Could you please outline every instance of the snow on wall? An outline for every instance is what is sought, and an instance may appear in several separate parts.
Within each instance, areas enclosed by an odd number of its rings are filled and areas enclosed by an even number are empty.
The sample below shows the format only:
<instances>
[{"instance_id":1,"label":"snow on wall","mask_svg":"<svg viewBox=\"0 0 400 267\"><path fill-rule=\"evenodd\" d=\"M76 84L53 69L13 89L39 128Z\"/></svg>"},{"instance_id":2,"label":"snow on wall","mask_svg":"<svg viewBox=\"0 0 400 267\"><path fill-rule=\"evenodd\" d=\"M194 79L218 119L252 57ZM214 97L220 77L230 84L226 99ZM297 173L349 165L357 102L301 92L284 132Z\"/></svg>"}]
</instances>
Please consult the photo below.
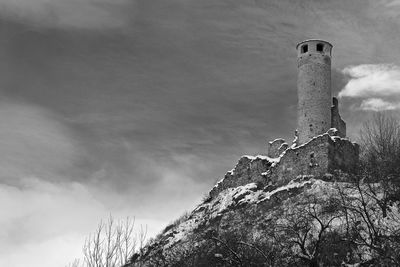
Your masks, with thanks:
<instances>
[{"instance_id":1,"label":"snow on wall","mask_svg":"<svg viewBox=\"0 0 400 267\"><path fill-rule=\"evenodd\" d=\"M315 177L328 178L327 174L331 174L336 170L340 170L347 173L354 171L358 162L359 152L359 148L357 144L353 143L346 139L335 136L333 137L326 133L314 137L306 143L296 147L287 149L282 155L279 163L272 173L271 181L278 186L285 184L300 175L311 175Z\"/></svg>"},{"instance_id":2,"label":"snow on wall","mask_svg":"<svg viewBox=\"0 0 400 267\"><path fill-rule=\"evenodd\" d=\"M244 155L238 162L234 169L226 173L223 179L220 180L213 188L210 192L210 196L214 197L220 192L226 189L244 185L252 183L268 184L266 177L263 173L267 172L279 162L279 158L271 158L267 156L257 155L259 156L252 156Z\"/></svg>"},{"instance_id":3,"label":"snow on wall","mask_svg":"<svg viewBox=\"0 0 400 267\"><path fill-rule=\"evenodd\" d=\"M355 168L357 164L359 151L358 145L338 136L330 136L328 132L314 137L307 142L299 146L287 148L276 159L261 155L255 156L250 156L246 155L241 158L233 170L229 171L224 178L219 181L210 192L210 197L215 197L220 192L228 188L232 188L245 185L251 183L255 183L261 186L266 186L270 185L277 186L282 186L299 176L305 175L322 178L328 180L332 177L328 174L332 174L335 170L340 170L344 172L352 172Z\"/></svg>"}]
</instances>

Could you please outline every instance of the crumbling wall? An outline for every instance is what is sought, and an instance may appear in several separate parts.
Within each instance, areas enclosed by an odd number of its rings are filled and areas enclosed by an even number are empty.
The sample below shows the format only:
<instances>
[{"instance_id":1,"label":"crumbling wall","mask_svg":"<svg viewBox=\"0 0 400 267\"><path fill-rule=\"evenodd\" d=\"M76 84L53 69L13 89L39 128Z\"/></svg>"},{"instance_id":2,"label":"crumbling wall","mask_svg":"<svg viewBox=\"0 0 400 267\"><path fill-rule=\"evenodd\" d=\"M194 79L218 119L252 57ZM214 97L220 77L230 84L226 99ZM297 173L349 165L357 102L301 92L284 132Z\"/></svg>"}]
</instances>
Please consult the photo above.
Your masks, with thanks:
<instances>
[{"instance_id":1,"label":"crumbling wall","mask_svg":"<svg viewBox=\"0 0 400 267\"><path fill-rule=\"evenodd\" d=\"M346 124L342 119L339 113L338 99L335 97L333 97L332 101L331 114L331 128L336 128L337 130L337 135L343 138L347 137L346 136Z\"/></svg>"},{"instance_id":2,"label":"crumbling wall","mask_svg":"<svg viewBox=\"0 0 400 267\"><path fill-rule=\"evenodd\" d=\"M346 173L352 173L356 170L359 160L359 144L353 143L348 140L337 137L333 137L329 147L329 162L328 171L331 173L336 170L340 170Z\"/></svg>"},{"instance_id":3,"label":"crumbling wall","mask_svg":"<svg viewBox=\"0 0 400 267\"><path fill-rule=\"evenodd\" d=\"M290 148L281 156L279 163L272 171L272 176L271 178L272 182L278 186L285 184L294 179L300 175L311 175L317 177L325 175L328 171L329 159L328 155L329 153L329 142L330 136L327 134L315 137L305 144L294 148Z\"/></svg>"},{"instance_id":4,"label":"crumbling wall","mask_svg":"<svg viewBox=\"0 0 400 267\"><path fill-rule=\"evenodd\" d=\"M269 142L268 154L268 157L272 158L276 158L280 156L288 147L288 145L285 141L284 139L280 138L279 139L275 139L274 141Z\"/></svg>"},{"instance_id":5,"label":"crumbling wall","mask_svg":"<svg viewBox=\"0 0 400 267\"><path fill-rule=\"evenodd\" d=\"M306 143L300 146L287 148L278 158L272 158L265 156L243 156L239 161L233 170L229 171L221 181L217 183L210 192L210 196L214 197L220 192L228 188L233 188L251 183L257 183L260 187L271 186L278 187L286 184L300 176L312 176L315 178L326 179L331 178L333 173L338 170L348 173L355 171L358 161L359 153L359 149L358 145L338 136L331 136L327 133L315 137Z\"/></svg>"},{"instance_id":6,"label":"crumbling wall","mask_svg":"<svg viewBox=\"0 0 400 267\"><path fill-rule=\"evenodd\" d=\"M267 173L274 164L276 164L277 161L265 156L243 156L238 162L234 169L226 173L223 179L218 182L213 188L210 192L210 196L213 197L217 195L220 192L228 188L232 188L248 184L253 182L258 183L262 186L268 183L267 180Z\"/></svg>"},{"instance_id":7,"label":"crumbling wall","mask_svg":"<svg viewBox=\"0 0 400 267\"><path fill-rule=\"evenodd\" d=\"M313 176L318 178L324 178L327 174L331 174L338 170L348 173L354 172L357 166L359 155L359 146L355 143L353 143L347 139L341 138L338 136L331 136L327 133L314 137L309 142L297 147L287 149L280 159L279 163L275 167L271 169L271 181L274 185L279 186L285 184L301 175Z\"/></svg>"}]
</instances>

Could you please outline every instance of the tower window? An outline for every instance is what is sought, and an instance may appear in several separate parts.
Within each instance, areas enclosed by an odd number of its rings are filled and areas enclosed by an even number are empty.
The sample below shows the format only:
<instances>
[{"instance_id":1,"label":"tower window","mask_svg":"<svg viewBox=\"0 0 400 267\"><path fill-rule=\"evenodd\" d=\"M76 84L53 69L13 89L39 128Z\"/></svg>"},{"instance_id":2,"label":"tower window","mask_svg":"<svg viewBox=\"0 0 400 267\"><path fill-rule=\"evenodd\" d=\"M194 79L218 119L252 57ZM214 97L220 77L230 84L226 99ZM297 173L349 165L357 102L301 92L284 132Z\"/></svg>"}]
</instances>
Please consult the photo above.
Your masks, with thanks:
<instances>
[{"instance_id":1,"label":"tower window","mask_svg":"<svg viewBox=\"0 0 400 267\"><path fill-rule=\"evenodd\" d=\"M317 43L316 50L319 52L323 52L323 44L319 43L318 45Z\"/></svg>"},{"instance_id":2,"label":"tower window","mask_svg":"<svg viewBox=\"0 0 400 267\"><path fill-rule=\"evenodd\" d=\"M301 48L301 52L304 53L308 52L308 45L303 45Z\"/></svg>"}]
</instances>

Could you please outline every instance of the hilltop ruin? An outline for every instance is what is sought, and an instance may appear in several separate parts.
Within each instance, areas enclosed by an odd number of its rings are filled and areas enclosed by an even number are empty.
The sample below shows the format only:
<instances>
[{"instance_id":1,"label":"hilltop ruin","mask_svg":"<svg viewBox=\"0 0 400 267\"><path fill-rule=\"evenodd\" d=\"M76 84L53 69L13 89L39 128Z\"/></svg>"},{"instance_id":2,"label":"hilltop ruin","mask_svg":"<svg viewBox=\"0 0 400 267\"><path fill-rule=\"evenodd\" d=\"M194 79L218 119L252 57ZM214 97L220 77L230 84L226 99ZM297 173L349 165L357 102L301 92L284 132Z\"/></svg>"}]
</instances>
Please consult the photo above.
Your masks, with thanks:
<instances>
[{"instance_id":1,"label":"hilltop ruin","mask_svg":"<svg viewBox=\"0 0 400 267\"><path fill-rule=\"evenodd\" d=\"M298 105L297 127L294 140L289 145L282 137L270 142L267 156L245 156L240 159L234 170L228 172L222 180L211 190L211 197L226 189L243 185L252 182L257 182L264 186L268 185L281 186L300 176L310 176L326 180L331 179L333 172L340 171L346 173L350 173L354 171L357 165L359 157L359 145L346 139L346 124L342 119L339 113L338 98L332 97L331 86L331 61L332 45L327 41L313 39L300 42L297 46L298 78L297 85ZM260 169L267 170L259 173Z\"/></svg>"}]
</instances>

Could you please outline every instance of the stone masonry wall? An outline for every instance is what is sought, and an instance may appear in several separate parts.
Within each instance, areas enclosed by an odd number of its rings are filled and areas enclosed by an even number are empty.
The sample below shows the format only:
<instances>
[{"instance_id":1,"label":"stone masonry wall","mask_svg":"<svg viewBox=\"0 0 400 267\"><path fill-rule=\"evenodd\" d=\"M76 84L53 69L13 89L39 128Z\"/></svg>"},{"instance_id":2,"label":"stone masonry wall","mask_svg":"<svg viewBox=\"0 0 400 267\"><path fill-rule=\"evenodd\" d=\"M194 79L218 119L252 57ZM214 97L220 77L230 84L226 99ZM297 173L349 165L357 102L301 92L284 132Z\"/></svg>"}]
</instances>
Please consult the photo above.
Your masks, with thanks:
<instances>
[{"instance_id":1,"label":"stone masonry wall","mask_svg":"<svg viewBox=\"0 0 400 267\"><path fill-rule=\"evenodd\" d=\"M313 138L307 143L297 147L290 148L283 154L275 168L271 170L272 173L271 182L279 186L287 183L291 180L296 178L300 175L312 176L322 178L328 174L333 174L337 169L347 173L351 173L355 171L358 162L359 154L359 146L355 143L353 143L347 139L340 138L339 136L331 136L327 133Z\"/></svg>"},{"instance_id":2,"label":"stone masonry wall","mask_svg":"<svg viewBox=\"0 0 400 267\"><path fill-rule=\"evenodd\" d=\"M223 179L215 185L210 192L210 196L214 197L220 192L226 189L244 185L255 182L261 187L270 186L278 187L286 184L300 176L312 176L315 178L328 179L337 169L347 173L353 172L357 166L359 149L358 145L338 136L331 136L326 133L315 137L308 142L297 147L288 148L280 157L275 159L264 156L243 156L239 161L233 170L227 173Z\"/></svg>"},{"instance_id":3,"label":"stone masonry wall","mask_svg":"<svg viewBox=\"0 0 400 267\"><path fill-rule=\"evenodd\" d=\"M338 132L337 131L337 135L343 138L346 137L346 124L342 119L339 113L338 101L337 98L333 97L333 104L331 108L331 128L336 128Z\"/></svg>"},{"instance_id":4,"label":"stone masonry wall","mask_svg":"<svg viewBox=\"0 0 400 267\"><path fill-rule=\"evenodd\" d=\"M329 107L331 106L331 59L330 55L332 46L328 43L323 41L313 40L304 42L298 46L298 79L297 83L298 91L298 123L297 127L299 136L299 144L303 144L313 137L327 132L331 126L331 112ZM316 51L317 44L321 44L325 47L323 51ZM302 53L302 47L306 45L308 48L307 52Z\"/></svg>"},{"instance_id":5,"label":"stone masonry wall","mask_svg":"<svg viewBox=\"0 0 400 267\"><path fill-rule=\"evenodd\" d=\"M332 173L335 170L340 170L347 173L351 173L355 171L357 167L359 160L359 146L357 143L353 143L346 139L343 139L339 137L332 137L329 148L329 160L328 171Z\"/></svg>"},{"instance_id":6,"label":"stone masonry wall","mask_svg":"<svg viewBox=\"0 0 400 267\"><path fill-rule=\"evenodd\" d=\"M312 139L307 143L301 146L293 148L289 148L281 157L279 162L272 172L272 182L278 186L285 184L300 175L312 175L317 177L322 176L327 173L329 162L329 142L330 136L326 134L326 135L319 136Z\"/></svg>"},{"instance_id":7,"label":"stone masonry wall","mask_svg":"<svg viewBox=\"0 0 400 267\"><path fill-rule=\"evenodd\" d=\"M272 158L276 158L280 156L288 147L288 145L285 141L284 139L280 138L279 139L275 139L274 141L269 142L268 153L268 157Z\"/></svg>"},{"instance_id":8,"label":"stone masonry wall","mask_svg":"<svg viewBox=\"0 0 400 267\"><path fill-rule=\"evenodd\" d=\"M210 192L210 196L213 197L222 191L228 188L232 188L254 182L262 185L266 184L267 178L266 180L268 170L278 161L265 156L243 156L238 162L234 169L226 173L223 179L216 184Z\"/></svg>"}]
</instances>

